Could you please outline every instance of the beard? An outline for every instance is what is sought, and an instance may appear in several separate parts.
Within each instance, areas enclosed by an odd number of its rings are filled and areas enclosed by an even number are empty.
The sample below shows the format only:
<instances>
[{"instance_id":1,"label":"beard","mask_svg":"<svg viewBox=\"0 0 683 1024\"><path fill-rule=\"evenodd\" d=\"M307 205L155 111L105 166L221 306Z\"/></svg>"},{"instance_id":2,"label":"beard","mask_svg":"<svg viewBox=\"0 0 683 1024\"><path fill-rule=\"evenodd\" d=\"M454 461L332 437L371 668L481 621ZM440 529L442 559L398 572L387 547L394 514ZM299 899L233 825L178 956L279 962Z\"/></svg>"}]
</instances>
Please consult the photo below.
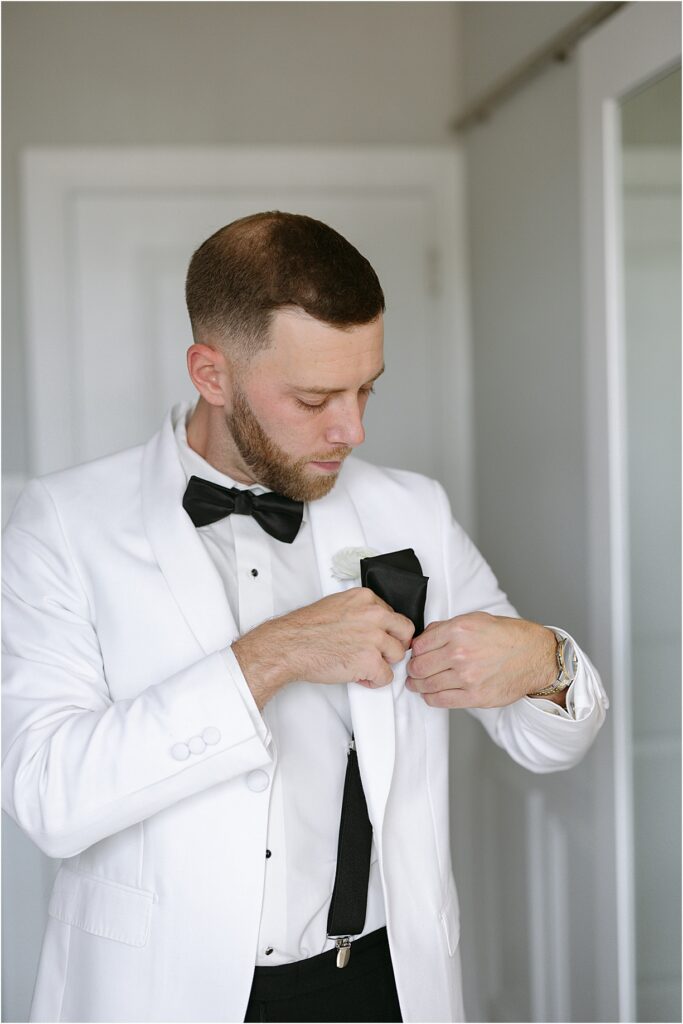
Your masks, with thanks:
<instances>
[{"instance_id":1,"label":"beard","mask_svg":"<svg viewBox=\"0 0 683 1024\"><path fill-rule=\"evenodd\" d=\"M294 460L265 432L252 410L239 384L234 384L232 395L232 411L226 415L226 422L238 452L259 483L278 493L297 501L312 501L323 497L332 490L339 473L317 474L307 466L312 461L343 461L352 451L347 447L319 455L313 455Z\"/></svg>"}]
</instances>

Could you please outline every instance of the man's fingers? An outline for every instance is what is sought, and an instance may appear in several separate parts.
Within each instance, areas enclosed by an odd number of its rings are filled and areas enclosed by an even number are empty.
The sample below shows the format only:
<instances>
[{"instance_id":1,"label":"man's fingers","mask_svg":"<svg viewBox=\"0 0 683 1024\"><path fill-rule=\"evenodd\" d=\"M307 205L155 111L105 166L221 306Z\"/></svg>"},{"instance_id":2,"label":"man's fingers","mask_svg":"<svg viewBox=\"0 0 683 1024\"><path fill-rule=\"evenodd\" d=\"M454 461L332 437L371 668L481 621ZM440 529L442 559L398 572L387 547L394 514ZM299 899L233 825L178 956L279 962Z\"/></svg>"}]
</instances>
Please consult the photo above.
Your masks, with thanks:
<instances>
[{"instance_id":1,"label":"man's fingers","mask_svg":"<svg viewBox=\"0 0 683 1024\"><path fill-rule=\"evenodd\" d=\"M406 649L402 641L391 635L385 632L381 641L380 650L383 658L390 664L395 664L401 661L405 655Z\"/></svg>"},{"instance_id":2,"label":"man's fingers","mask_svg":"<svg viewBox=\"0 0 683 1024\"><path fill-rule=\"evenodd\" d=\"M416 680L421 680L453 668L450 660L451 652L447 645L434 650L430 650L426 653L417 655L413 654L407 664L407 672L410 677Z\"/></svg>"},{"instance_id":3,"label":"man's fingers","mask_svg":"<svg viewBox=\"0 0 683 1024\"><path fill-rule=\"evenodd\" d=\"M442 647L449 642L450 637L449 622L439 622L431 622L418 637L415 637L411 645L414 655L421 654Z\"/></svg>"},{"instance_id":4,"label":"man's fingers","mask_svg":"<svg viewBox=\"0 0 683 1024\"><path fill-rule=\"evenodd\" d=\"M414 624L408 617L393 610L390 605L368 588L361 588L355 592L363 595L363 601L373 609L373 613L384 630L401 641L406 651L409 647L414 631Z\"/></svg>"},{"instance_id":5,"label":"man's fingers","mask_svg":"<svg viewBox=\"0 0 683 1024\"><path fill-rule=\"evenodd\" d=\"M369 588L365 587L353 588L345 593L359 596L358 599L363 601L367 604L374 605L378 605L389 611L394 612L390 605Z\"/></svg>"},{"instance_id":6,"label":"man's fingers","mask_svg":"<svg viewBox=\"0 0 683 1024\"><path fill-rule=\"evenodd\" d=\"M393 672L388 662L384 659L382 659L378 670L371 681L371 687L380 687L390 684L393 680Z\"/></svg>"},{"instance_id":7,"label":"man's fingers","mask_svg":"<svg viewBox=\"0 0 683 1024\"><path fill-rule=\"evenodd\" d=\"M408 677L406 681L407 688L421 694L433 694L441 690L457 689L462 691L463 688L459 685L457 678L451 669L435 673L423 679L419 678Z\"/></svg>"},{"instance_id":8,"label":"man's fingers","mask_svg":"<svg viewBox=\"0 0 683 1024\"><path fill-rule=\"evenodd\" d=\"M428 693L422 694L422 698L429 706L437 708L468 708L478 706L467 690L457 689L450 689L442 690L432 693Z\"/></svg>"},{"instance_id":9,"label":"man's fingers","mask_svg":"<svg viewBox=\"0 0 683 1024\"><path fill-rule=\"evenodd\" d=\"M413 622L407 617L399 613L392 612L385 626L385 631L401 642L404 652L408 649L415 629Z\"/></svg>"}]
</instances>

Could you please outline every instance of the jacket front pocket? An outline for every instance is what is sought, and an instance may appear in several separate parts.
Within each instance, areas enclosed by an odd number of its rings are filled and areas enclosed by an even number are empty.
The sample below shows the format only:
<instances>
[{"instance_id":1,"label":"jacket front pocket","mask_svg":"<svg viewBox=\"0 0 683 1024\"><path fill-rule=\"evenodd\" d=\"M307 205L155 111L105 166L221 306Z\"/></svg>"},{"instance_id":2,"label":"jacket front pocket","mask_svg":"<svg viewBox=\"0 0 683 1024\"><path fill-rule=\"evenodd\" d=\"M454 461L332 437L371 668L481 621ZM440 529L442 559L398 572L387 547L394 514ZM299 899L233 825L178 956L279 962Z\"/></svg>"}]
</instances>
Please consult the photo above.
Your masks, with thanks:
<instances>
[{"instance_id":1,"label":"jacket front pocket","mask_svg":"<svg viewBox=\"0 0 683 1024\"><path fill-rule=\"evenodd\" d=\"M138 947L144 946L148 941L151 924L152 907L157 898L155 893L114 882L62 866L57 873L48 906L48 914L64 923L77 927L89 933Z\"/></svg>"}]
</instances>

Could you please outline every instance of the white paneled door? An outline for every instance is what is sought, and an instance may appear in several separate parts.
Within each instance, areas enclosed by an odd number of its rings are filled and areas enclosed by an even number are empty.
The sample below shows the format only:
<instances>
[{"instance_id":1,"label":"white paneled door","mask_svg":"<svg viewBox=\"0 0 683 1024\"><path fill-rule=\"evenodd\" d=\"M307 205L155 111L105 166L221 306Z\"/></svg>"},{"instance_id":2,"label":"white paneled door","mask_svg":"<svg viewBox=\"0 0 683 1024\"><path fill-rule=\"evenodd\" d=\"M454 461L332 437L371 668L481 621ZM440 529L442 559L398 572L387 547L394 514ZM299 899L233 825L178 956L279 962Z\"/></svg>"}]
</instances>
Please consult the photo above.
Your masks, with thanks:
<instances>
[{"instance_id":1,"label":"white paneled door","mask_svg":"<svg viewBox=\"0 0 683 1024\"><path fill-rule=\"evenodd\" d=\"M440 478L450 493L456 515L466 528L472 530L469 339L466 284L462 156L452 147L279 148L186 148L52 149L27 151L22 168L31 477L145 441L159 426L167 408L178 399L195 397L184 358L192 341L184 300L184 278L191 254L202 241L225 223L258 210L277 209L308 214L334 226L368 257L379 275L387 301L385 354L387 369L366 412L367 440L360 454L374 462L418 470ZM5 817L5 868L4 1019L25 1020L44 920L46 897L56 866L37 852ZM470 836L467 803L462 800L460 835ZM18 480L6 480L7 514ZM456 759L469 756L464 735Z\"/></svg>"},{"instance_id":2,"label":"white paneled door","mask_svg":"<svg viewBox=\"0 0 683 1024\"><path fill-rule=\"evenodd\" d=\"M143 441L156 430L167 408L180 398L195 396L185 365L185 351L192 341L184 301L184 279L191 253L210 234L232 220L260 210L276 209L304 213L330 223L366 254L377 271L386 293L386 373L368 411L368 439L362 454L372 460L447 476L461 519L470 520L469 428L465 290L461 268L462 234L457 197L461 173L457 154L451 149L296 150L262 148L250 150L56 150L28 152L25 163L25 204L33 470L41 473ZM436 401L445 371L453 382L446 402Z\"/></svg>"}]
</instances>

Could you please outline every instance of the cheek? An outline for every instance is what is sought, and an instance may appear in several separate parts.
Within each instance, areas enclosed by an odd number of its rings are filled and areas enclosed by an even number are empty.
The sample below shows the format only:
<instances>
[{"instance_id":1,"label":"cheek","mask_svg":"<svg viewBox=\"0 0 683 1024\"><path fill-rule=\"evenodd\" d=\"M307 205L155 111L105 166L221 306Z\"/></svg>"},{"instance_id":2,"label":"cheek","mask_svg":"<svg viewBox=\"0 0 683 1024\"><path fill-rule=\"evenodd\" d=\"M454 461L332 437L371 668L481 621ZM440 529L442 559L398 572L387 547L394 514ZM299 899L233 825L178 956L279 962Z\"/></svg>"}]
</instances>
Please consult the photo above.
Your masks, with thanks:
<instances>
[{"instance_id":1,"label":"cheek","mask_svg":"<svg viewBox=\"0 0 683 1024\"><path fill-rule=\"evenodd\" d=\"M281 409L275 410L271 408L265 410L261 422L263 427L271 438L282 448L292 455L305 455L320 443L320 439L324 432L322 416L297 409Z\"/></svg>"}]
</instances>

